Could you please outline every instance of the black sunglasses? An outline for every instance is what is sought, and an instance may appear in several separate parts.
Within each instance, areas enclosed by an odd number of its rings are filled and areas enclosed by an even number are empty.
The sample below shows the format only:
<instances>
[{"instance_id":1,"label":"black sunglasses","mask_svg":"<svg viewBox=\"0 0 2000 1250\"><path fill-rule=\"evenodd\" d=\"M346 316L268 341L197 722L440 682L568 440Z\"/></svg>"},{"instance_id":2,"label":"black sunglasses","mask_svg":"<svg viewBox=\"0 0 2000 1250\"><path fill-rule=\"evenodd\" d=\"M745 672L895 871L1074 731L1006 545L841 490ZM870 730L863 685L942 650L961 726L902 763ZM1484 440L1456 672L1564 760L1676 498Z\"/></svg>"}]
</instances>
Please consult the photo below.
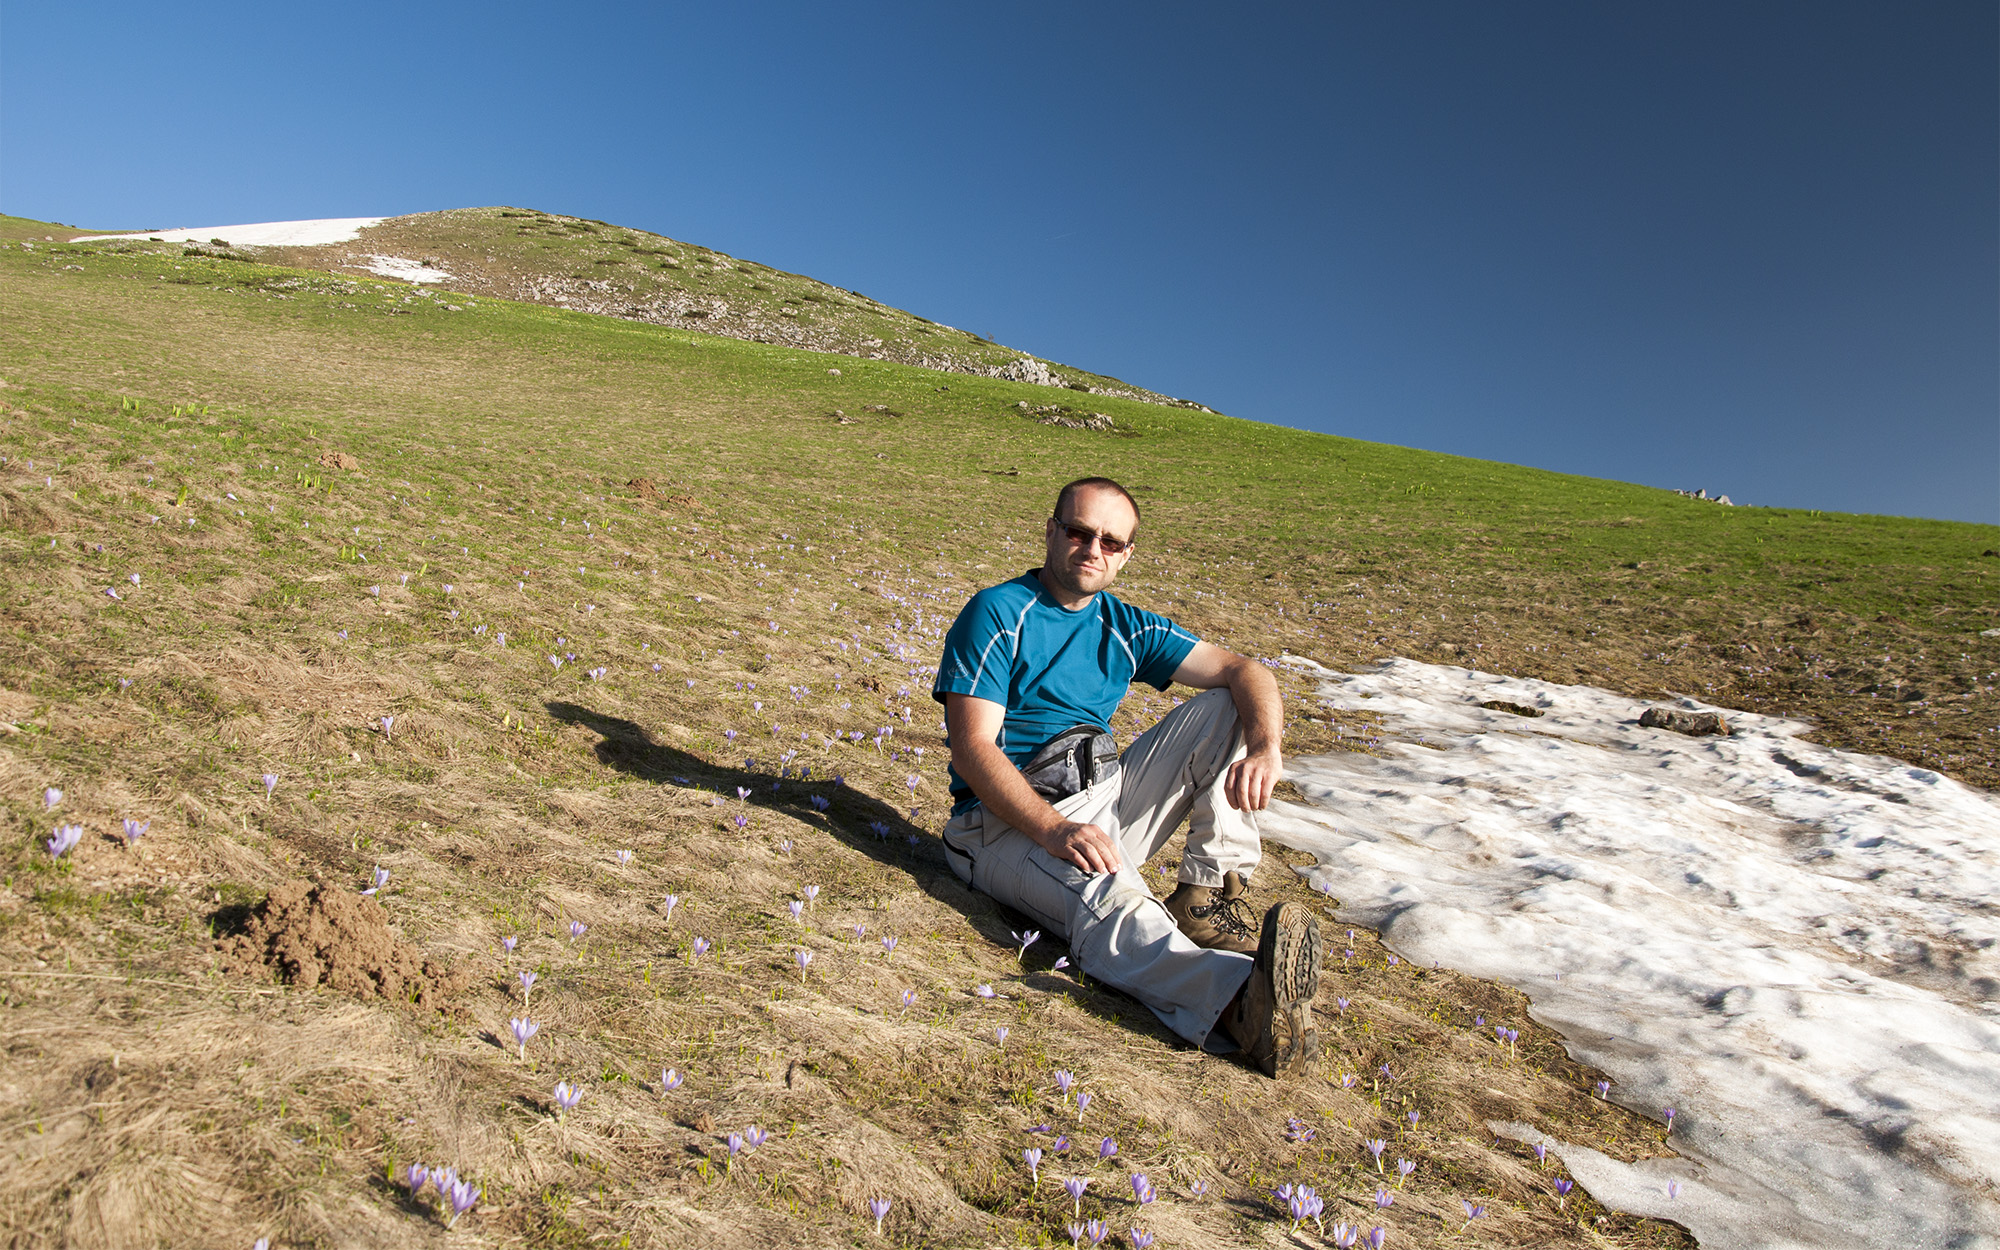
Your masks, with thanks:
<instances>
[{"instance_id":1,"label":"black sunglasses","mask_svg":"<svg viewBox=\"0 0 2000 1250\"><path fill-rule=\"evenodd\" d=\"M1086 546L1094 539L1108 556L1125 553L1132 545L1131 541L1111 537L1090 529L1066 522L1059 517L1052 516L1051 520L1063 529L1070 541L1080 546Z\"/></svg>"}]
</instances>

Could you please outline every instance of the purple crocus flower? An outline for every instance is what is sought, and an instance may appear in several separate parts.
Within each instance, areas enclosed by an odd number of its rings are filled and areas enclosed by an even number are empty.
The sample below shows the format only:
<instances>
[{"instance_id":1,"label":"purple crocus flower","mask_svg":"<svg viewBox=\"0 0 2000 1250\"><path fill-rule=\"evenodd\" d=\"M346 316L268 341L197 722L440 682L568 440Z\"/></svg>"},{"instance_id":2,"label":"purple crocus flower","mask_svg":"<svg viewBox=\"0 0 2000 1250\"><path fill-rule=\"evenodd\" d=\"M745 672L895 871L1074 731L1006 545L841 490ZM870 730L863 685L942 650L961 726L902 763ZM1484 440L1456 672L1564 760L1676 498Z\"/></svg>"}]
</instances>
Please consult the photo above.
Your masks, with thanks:
<instances>
[{"instance_id":1,"label":"purple crocus flower","mask_svg":"<svg viewBox=\"0 0 2000 1250\"><path fill-rule=\"evenodd\" d=\"M587 932L588 926L577 920L572 920L567 927L573 941L578 940Z\"/></svg>"},{"instance_id":2,"label":"purple crocus flower","mask_svg":"<svg viewBox=\"0 0 2000 1250\"><path fill-rule=\"evenodd\" d=\"M1374 1226L1363 1238L1372 1250L1380 1250L1386 1240L1387 1230L1380 1226Z\"/></svg>"},{"instance_id":3,"label":"purple crocus flower","mask_svg":"<svg viewBox=\"0 0 2000 1250\"><path fill-rule=\"evenodd\" d=\"M1473 1221L1484 1217L1488 1212L1484 1205L1475 1203L1468 1199L1462 1199L1461 1204L1467 1217L1461 1228L1461 1234L1468 1228Z\"/></svg>"},{"instance_id":4,"label":"purple crocus flower","mask_svg":"<svg viewBox=\"0 0 2000 1250\"><path fill-rule=\"evenodd\" d=\"M539 1031L540 1025L525 1017L509 1019L510 1029L518 1044L520 1058L525 1061L525 1044Z\"/></svg>"},{"instance_id":5,"label":"purple crocus flower","mask_svg":"<svg viewBox=\"0 0 2000 1250\"><path fill-rule=\"evenodd\" d=\"M1363 1144L1373 1157L1379 1174L1382 1170L1382 1154L1386 1147L1386 1141L1382 1139L1366 1139Z\"/></svg>"},{"instance_id":6,"label":"purple crocus flower","mask_svg":"<svg viewBox=\"0 0 2000 1250\"><path fill-rule=\"evenodd\" d=\"M759 1148L769 1140L769 1133L755 1124L744 1130L743 1139L746 1148L751 1149Z\"/></svg>"},{"instance_id":7,"label":"purple crocus flower","mask_svg":"<svg viewBox=\"0 0 2000 1250\"><path fill-rule=\"evenodd\" d=\"M1671 1180L1667 1182L1666 1189L1667 1196L1671 1199L1677 1199L1680 1192L1680 1186L1678 1182Z\"/></svg>"},{"instance_id":8,"label":"purple crocus flower","mask_svg":"<svg viewBox=\"0 0 2000 1250\"><path fill-rule=\"evenodd\" d=\"M892 935L886 935L880 940L885 952L885 958L891 958L896 947L898 939Z\"/></svg>"},{"instance_id":9,"label":"purple crocus flower","mask_svg":"<svg viewBox=\"0 0 2000 1250\"><path fill-rule=\"evenodd\" d=\"M821 890L819 885L807 885L801 888L801 893L807 906L811 906L816 900Z\"/></svg>"},{"instance_id":10,"label":"purple crocus flower","mask_svg":"<svg viewBox=\"0 0 2000 1250\"><path fill-rule=\"evenodd\" d=\"M1155 1241L1155 1236L1135 1226L1130 1229L1128 1235L1132 1250L1150 1250Z\"/></svg>"},{"instance_id":11,"label":"purple crocus flower","mask_svg":"<svg viewBox=\"0 0 2000 1250\"><path fill-rule=\"evenodd\" d=\"M1053 1075L1061 1097L1066 1101L1075 1082L1074 1074L1066 1070L1059 1070Z\"/></svg>"},{"instance_id":12,"label":"purple crocus flower","mask_svg":"<svg viewBox=\"0 0 2000 1250\"><path fill-rule=\"evenodd\" d=\"M998 1047L1004 1049L1004 1044L1006 1039L1009 1034L1008 1026L1002 1025L995 1028L996 1043Z\"/></svg>"},{"instance_id":13,"label":"purple crocus flower","mask_svg":"<svg viewBox=\"0 0 2000 1250\"><path fill-rule=\"evenodd\" d=\"M695 937L692 942L690 949L692 958L697 958L707 953L712 948L709 940L703 937Z\"/></svg>"},{"instance_id":14,"label":"purple crocus flower","mask_svg":"<svg viewBox=\"0 0 2000 1250\"><path fill-rule=\"evenodd\" d=\"M1610 1085L1609 1080L1601 1080L1596 1083L1595 1088L1597 1096L1601 1099L1607 1098Z\"/></svg>"},{"instance_id":15,"label":"purple crocus flower","mask_svg":"<svg viewBox=\"0 0 2000 1250\"><path fill-rule=\"evenodd\" d=\"M1560 1178L1553 1182L1559 1198L1559 1209L1566 1207L1566 1199L1573 1186L1573 1181L1565 1178Z\"/></svg>"},{"instance_id":16,"label":"purple crocus flower","mask_svg":"<svg viewBox=\"0 0 2000 1250\"><path fill-rule=\"evenodd\" d=\"M539 975L532 970L523 970L517 974L523 989L524 1001L524 1010L527 1005L530 992Z\"/></svg>"},{"instance_id":17,"label":"purple crocus flower","mask_svg":"<svg viewBox=\"0 0 2000 1250\"><path fill-rule=\"evenodd\" d=\"M1672 1132L1676 1111L1673 1107L1664 1107L1663 1112L1666 1123L1666 1128L1668 1133Z\"/></svg>"},{"instance_id":18,"label":"purple crocus flower","mask_svg":"<svg viewBox=\"0 0 2000 1250\"><path fill-rule=\"evenodd\" d=\"M877 1236L882 1236L883 1222L891 1207L891 1200L886 1198L878 1197L870 1200L868 1204L869 1213L875 1221L875 1232Z\"/></svg>"},{"instance_id":19,"label":"purple crocus flower","mask_svg":"<svg viewBox=\"0 0 2000 1250\"><path fill-rule=\"evenodd\" d=\"M1402 1188L1405 1180L1415 1172L1417 1166L1415 1162L1408 1159L1399 1158L1397 1162L1398 1179L1397 1188Z\"/></svg>"},{"instance_id":20,"label":"purple crocus flower","mask_svg":"<svg viewBox=\"0 0 2000 1250\"><path fill-rule=\"evenodd\" d=\"M1059 956L1052 965L1052 971L1059 971L1070 966L1068 959L1063 956Z\"/></svg>"},{"instance_id":21,"label":"purple crocus flower","mask_svg":"<svg viewBox=\"0 0 2000 1250\"><path fill-rule=\"evenodd\" d=\"M1412 1128L1415 1128L1421 1119L1421 1111L1412 1108L1407 1114L1407 1119Z\"/></svg>"},{"instance_id":22,"label":"purple crocus flower","mask_svg":"<svg viewBox=\"0 0 2000 1250\"><path fill-rule=\"evenodd\" d=\"M806 948L799 948L795 953L795 960L800 968L802 984L806 979L807 969L813 958L813 952Z\"/></svg>"},{"instance_id":23,"label":"purple crocus flower","mask_svg":"<svg viewBox=\"0 0 2000 1250\"><path fill-rule=\"evenodd\" d=\"M801 921L804 908L804 903L800 900L791 900L786 905L792 919L796 922Z\"/></svg>"},{"instance_id":24,"label":"purple crocus flower","mask_svg":"<svg viewBox=\"0 0 2000 1250\"><path fill-rule=\"evenodd\" d=\"M902 1007L906 1010L916 1003L918 996L917 991L913 989L906 989L902 991L901 998Z\"/></svg>"},{"instance_id":25,"label":"purple crocus flower","mask_svg":"<svg viewBox=\"0 0 2000 1250\"><path fill-rule=\"evenodd\" d=\"M682 1087L685 1082L685 1076L676 1070L669 1068L664 1068L661 1075L662 1094L669 1093Z\"/></svg>"},{"instance_id":26,"label":"purple crocus flower","mask_svg":"<svg viewBox=\"0 0 2000 1250\"><path fill-rule=\"evenodd\" d=\"M678 895L668 893L663 900L663 909L665 920L670 924L673 911L680 900Z\"/></svg>"},{"instance_id":27,"label":"purple crocus flower","mask_svg":"<svg viewBox=\"0 0 2000 1250\"><path fill-rule=\"evenodd\" d=\"M1378 1189L1374 1199L1378 1209L1386 1209L1394 1204L1394 1195L1386 1189Z\"/></svg>"},{"instance_id":28,"label":"purple crocus flower","mask_svg":"<svg viewBox=\"0 0 2000 1250\"><path fill-rule=\"evenodd\" d=\"M62 802L64 797L64 792L58 788L50 787L45 790L45 810L52 810Z\"/></svg>"},{"instance_id":29,"label":"purple crocus flower","mask_svg":"<svg viewBox=\"0 0 2000 1250\"><path fill-rule=\"evenodd\" d=\"M633 856L633 852L628 849L620 849L613 854L621 868L628 866Z\"/></svg>"},{"instance_id":30,"label":"purple crocus flower","mask_svg":"<svg viewBox=\"0 0 2000 1250\"><path fill-rule=\"evenodd\" d=\"M518 938L514 936L509 936L501 938L501 944L505 955L510 958L514 952L518 943Z\"/></svg>"},{"instance_id":31,"label":"purple crocus flower","mask_svg":"<svg viewBox=\"0 0 2000 1250\"><path fill-rule=\"evenodd\" d=\"M582 1089L566 1081L559 1081L554 1088L553 1094L559 1110L558 1117L574 1109L580 1102L583 1096Z\"/></svg>"},{"instance_id":32,"label":"purple crocus flower","mask_svg":"<svg viewBox=\"0 0 2000 1250\"><path fill-rule=\"evenodd\" d=\"M1156 1200L1157 1192L1147 1176L1142 1173L1134 1173L1131 1178L1131 1185L1137 1202L1141 1207Z\"/></svg>"},{"instance_id":33,"label":"purple crocus flower","mask_svg":"<svg viewBox=\"0 0 2000 1250\"><path fill-rule=\"evenodd\" d=\"M412 1197L418 1196L429 1180L429 1171L423 1163L417 1162L409 1165L406 1171L405 1180Z\"/></svg>"},{"instance_id":34,"label":"purple crocus flower","mask_svg":"<svg viewBox=\"0 0 2000 1250\"><path fill-rule=\"evenodd\" d=\"M731 1132L725 1138L725 1144L728 1154L728 1170L732 1172L735 1159L742 1151L744 1147L744 1140L741 1133Z\"/></svg>"},{"instance_id":35,"label":"purple crocus flower","mask_svg":"<svg viewBox=\"0 0 2000 1250\"><path fill-rule=\"evenodd\" d=\"M374 865L371 877L371 885L363 890L362 894L368 896L374 896L386 885L391 875L390 871L378 865Z\"/></svg>"},{"instance_id":36,"label":"purple crocus flower","mask_svg":"<svg viewBox=\"0 0 2000 1250\"><path fill-rule=\"evenodd\" d=\"M127 817L122 819L122 827L123 835L129 846L134 844L150 830L150 821L142 823L133 818Z\"/></svg>"},{"instance_id":37,"label":"purple crocus flower","mask_svg":"<svg viewBox=\"0 0 2000 1250\"><path fill-rule=\"evenodd\" d=\"M1198 1200L1204 1197L1209 1189L1206 1180L1197 1179L1189 1183L1188 1188L1190 1195Z\"/></svg>"},{"instance_id":38,"label":"purple crocus flower","mask_svg":"<svg viewBox=\"0 0 2000 1250\"><path fill-rule=\"evenodd\" d=\"M866 926L857 924L853 928L854 940L858 942L865 937L866 931Z\"/></svg>"},{"instance_id":39,"label":"purple crocus flower","mask_svg":"<svg viewBox=\"0 0 2000 1250\"><path fill-rule=\"evenodd\" d=\"M386 739L391 736L395 719L394 715L386 714L379 719Z\"/></svg>"},{"instance_id":40,"label":"purple crocus flower","mask_svg":"<svg viewBox=\"0 0 2000 1250\"><path fill-rule=\"evenodd\" d=\"M78 824L56 826L53 835L45 841L45 845L51 858L59 858L66 854L78 844L83 832L82 826Z\"/></svg>"},{"instance_id":41,"label":"purple crocus flower","mask_svg":"<svg viewBox=\"0 0 2000 1250\"><path fill-rule=\"evenodd\" d=\"M982 983L972 991L975 996L985 1000L993 999L998 996L991 985Z\"/></svg>"},{"instance_id":42,"label":"purple crocus flower","mask_svg":"<svg viewBox=\"0 0 2000 1250\"><path fill-rule=\"evenodd\" d=\"M1089 1091L1080 1090L1076 1096L1078 1118L1080 1123L1086 1110L1092 1100L1093 1096Z\"/></svg>"},{"instance_id":43,"label":"purple crocus flower","mask_svg":"<svg viewBox=\"0 0 2000 1250\"><path fill-rule=\"evenodd\" d=\"M1118 1150L1117 1142L1112 1137L1106 1136L1101 1141L1098 1154L1100 1162L1104 1161L1114 1156Z\"/></svg>"},{"instance_id":44,"label":"purple crocus flower","mask_svg":"<svg viewBox=\"0 0 2000 1250\"><path fill-rule=\"evenodd\" d=\"M1035 944L1042 936L1041 932L1029 929L1019 932L1010 932L1010 936L1020 945L1017 954L1017 962L1024 959L1026 949Z\"/></svg>"},{"instance_id":45,"label":"purple crocus flower","mask_svg":"<svg viewBox=\"0 0 2000 1250\"><path fill-rule=\"evenodd\" d=\"M1070 1139L1065 1135L1058 1135L1051 1143L1050 1149L1052 1153L1059 1154L1067 1153L1071 1145Z\"/></svg>"},{"instance_id":46,"label":"purple crocus flower","mask_svg":"<svg viewBox=\"0 0 2000 1250\"><path fill-rule=\"evenodd\" d=\"M735 828L739 830L745 829L750 822L747 816L739 814L732 818L732 822Z\"/></svg>"},{"instance_id":47,"label":"purple crocus flower","mask_svg":"<svg viewBox=\"0 0 2000 1250\"><path fill-rule=\"evenodd\" d=\"M1080 1177L1072 1177L1064 1182L1063 1186L1065 1190L1072 1198L1074 1206L1074 1213L1080 1216L1080 1200L1088 1185L1090 1178Z\"/></svg>"},{"instance_id":48,"label":"purple crocus flower","mask_svg":"<svg viewBox=\"0 0 2000 1250\"><path fill-rule=\"evenodd\" d=\"M737 787L736 793L739 800L747 800L753 791L745 787Z\"/></svg>"},{"instance_id":49,"label":"purple crocus flower","mask_svg":"<svg viewBox=\"0 0 2000 1250\"><path fill-rule=\"evenodd\" d=\"M483 1191L475 1186L468 1180L459 1180L454 1182L447 1193L446 1198L452 1209L452 1215L446 1224L448 1229L454 1225L457 1219L475 1206Z\"/></svg>"},{"instance_id":50,"label":"purple crocus flower","mask_svg":"<svg viewBox=\"0 0 2000 1250\"><path fill-rule=\"evenodd\" d=\"M1073 1221L1065 1225L1064 1231L1071 1237L1073 1250L1080 1245L1081 1240L1086 1231L1084 1223Z\"/></svg>"},{"instance_id":51,"label":"purple crocus flower","mask_svg":"<svg viewBox=\"0 0 2000 1250\"><path fill-rule=\"evenodd\" d=\"M266 773L262 775L262 779L267 791L267 799L271 796L279 779L277 775L273 773Z\"/></svg>"},{"instance_id":52,"label":"purple crocus flower","mask_svg":"<svg viewBox=\"0 0 2000 1250\"><path fill-rule=\"evenodd\" d=\"M1094 1246L1100 1245L1109 1234L1109 1225L1101 1219L1093 1219L1085 1223L1085 1233Z\"/></svg>"},{"instance_id":53,"label":"purple crocus flower","mask_svg":"<svg viewBox=\"0 0 2000 1250\"><path fill-rule=\"evenodd\" d=\"M1023 1150L1022 1157L1029 1167L1031 1172L1031 1190L1039 1187L1039 1165L1045 1153L1038 1147L1032 1147Z\"/></svg>"}]
</instances>

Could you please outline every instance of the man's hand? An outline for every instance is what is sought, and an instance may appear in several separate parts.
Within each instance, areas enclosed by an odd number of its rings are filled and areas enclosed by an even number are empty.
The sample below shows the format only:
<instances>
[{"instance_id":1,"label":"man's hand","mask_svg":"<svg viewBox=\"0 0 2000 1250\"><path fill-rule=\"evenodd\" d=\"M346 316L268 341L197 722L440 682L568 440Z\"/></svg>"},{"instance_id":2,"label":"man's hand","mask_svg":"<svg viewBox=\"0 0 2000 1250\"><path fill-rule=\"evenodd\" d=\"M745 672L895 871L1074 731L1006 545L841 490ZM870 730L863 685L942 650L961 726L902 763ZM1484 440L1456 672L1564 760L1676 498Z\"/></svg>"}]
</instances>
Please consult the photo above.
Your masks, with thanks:
<instances>
[{"instance_id":1,"label":"man's hand","mask_svg":"<svg viewBox=\"0 0 2000 1250\"><path fill-rule=\"evenodd\" d=\"M1043 838L1037 839L1050 854L1066 860L1088 873L1111 873L1119 870L1121 862L1116 841L1097 825L1072 821L1064 821Z\"/></svg>"},{"instance_id":2,"label":"man's hand","mask_svg":"<svg viewBox=\"0 0 2000 1250\"><path fill-rule=\"evenodd\" d=\"M1262 752L1252 753L1230 765L1225 777L1225 795L1231 807L1241 811L1262 811L1267 807L1277 782L1283 778L1283 761L1279 751L1272 749Z\"/></svg>"}]
</instances>

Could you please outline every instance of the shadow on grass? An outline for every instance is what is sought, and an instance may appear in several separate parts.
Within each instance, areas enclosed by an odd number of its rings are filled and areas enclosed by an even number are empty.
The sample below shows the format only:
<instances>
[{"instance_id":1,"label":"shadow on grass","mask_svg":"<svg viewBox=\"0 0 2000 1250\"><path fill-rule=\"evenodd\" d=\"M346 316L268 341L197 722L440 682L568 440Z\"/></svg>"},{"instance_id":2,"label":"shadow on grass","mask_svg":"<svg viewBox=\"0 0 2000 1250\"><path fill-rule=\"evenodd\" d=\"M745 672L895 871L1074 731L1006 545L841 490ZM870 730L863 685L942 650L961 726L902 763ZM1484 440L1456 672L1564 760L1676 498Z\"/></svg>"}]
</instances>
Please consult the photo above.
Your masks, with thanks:
<instances>
[{"instance_id":1,"label":"shadow on grass","mask_svg":"<svg viewBox=\"0 0 2000 1250\"><path fill-rule=\"evenodd\" d=\"M739 789L750 792L742 801L760 810L781 814L821 830L879 863L902 871L928 895L962 913L981 936L1003 950L1016 946L1012 933L1030 926L1024 918L962 883L944 864L939 840L903 817L897 808L832 780L800 780L720 765L657 741L640 724L567 702L553 701L544 705L555 720L589 729L601 737L594 751L603 765L653 783L734 796ZM1046 971L1023 968L1017 978L1024 989L1066 993L1083 1010L1178 1048L1188 1045L1143 1006L1119 991L1093 983L1085 985ZM1041 948L1052 961L1059 945L1051 942ZM828 805L823 812L813 803L816 797Z\"/></svg>"}]
</instances>

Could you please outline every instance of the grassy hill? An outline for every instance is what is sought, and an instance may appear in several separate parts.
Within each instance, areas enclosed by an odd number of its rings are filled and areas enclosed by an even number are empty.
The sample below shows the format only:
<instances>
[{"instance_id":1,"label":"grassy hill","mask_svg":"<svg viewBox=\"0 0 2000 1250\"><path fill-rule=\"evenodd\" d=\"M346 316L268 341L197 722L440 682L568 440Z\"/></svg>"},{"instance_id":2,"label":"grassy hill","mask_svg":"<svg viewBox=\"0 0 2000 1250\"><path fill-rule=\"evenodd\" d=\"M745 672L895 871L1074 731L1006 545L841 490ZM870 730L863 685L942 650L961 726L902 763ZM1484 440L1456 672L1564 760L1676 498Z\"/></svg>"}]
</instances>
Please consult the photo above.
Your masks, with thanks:
<instances>
[{"instance_id":1,"label":"grassy hill","mask_svg":"<svg viewBox=\"0 0 2000 1250\"><path fill-rule=\"evenodd\" d=\"M1246 653L1352 666L1389 653L1812 717L1826 742L1893 753L1982 785L1995 782L2000 530L1963 524L1712 506L1659 491L1315 435L1104 393L1075 404L1049 387L177 247L64 245L50 224L0 218L0 637L0 809L10 829L0 915L9 1105L0 1222L7 1244L621 1244L872 1245L867 1200L887 1196L892 1245L1059 1244L1073 1207L1059 1180L1091 1175L1081 1214L1152 1229L1164 1245L1281 1243L1267 1191L1283 1181L1318 1185L1333 1217L1390 1227L1394 1244L1676 1245L1678 1228L1606 1214L1483 1125L1515 1118L1624 1158L1667 1150L1658 1126L1606 1102L1513 993L1448 973L1393 965L1365 931L1328 989L1328 1055L1314 1079L1282 1085L1180 1047L1133 1002L1053 970L1052 941L1017 955L1004 917L942 866L943 752L927 665L965 594L1038 563L1040 524L1061 481L1103 471L1135 487L1147 516L1122 592ZM345 987L282 987L256 965L279 914L251 909L291 880L326 881L345 928L290 951L373 973ZM485 1192L454 1232L397 1184L411 1160L453 1165ZM1368 748L1366 720L1328 716L1289 674L1290 752ZM1046 1123L1077 1142L1034 1186L1019 1155ZM1418 1167L1382 1212L1365 1137ZM471 214L450 269L524 220ZM1136 691L1115 725L1128 738L1170 704ZM1274 846L1257 897L1304 896ZM1521 1029L1519 1055L1496 1049L1473 1015ZM1096 1094L1087 1115L1055 1094L1057 1069ZM772 1139L729 1163L727 1135L756 1124ZM1137 1210L1128 1172L1151 1175L1162 1198ZM58 860L41 843L69 823L82 841ZM521 1053L507 1022L525 1013L542 1027ZM558 1079L584 1091L575 1111L554 1114ZM1466 1199L1491 1212L1459 1238ZM736 268L708 283L776 283Z\"/></svg>"},{"instance_id":2,"label":"grassy hill","mask_svg":"<svg viewBox=\"0 0 2000 1250\"><path fill-rule=\"evenodd\" d=\"M196 250L216 255L362 277L373 276L383 261L400 262L421 276L423 285L464 295L494 296L762 342L988 376L1004 376L1073 390L1199 408L1104 376L1049 364L975 334L882 304L863 294L658 235L597 221L521 209L499 207L452 210L386 219L349 242L309 247L245 247L217 238ZM124 250L182 251L179 246L152 248L136 242L111 245Z\"/></svg>"}]
</instances>

